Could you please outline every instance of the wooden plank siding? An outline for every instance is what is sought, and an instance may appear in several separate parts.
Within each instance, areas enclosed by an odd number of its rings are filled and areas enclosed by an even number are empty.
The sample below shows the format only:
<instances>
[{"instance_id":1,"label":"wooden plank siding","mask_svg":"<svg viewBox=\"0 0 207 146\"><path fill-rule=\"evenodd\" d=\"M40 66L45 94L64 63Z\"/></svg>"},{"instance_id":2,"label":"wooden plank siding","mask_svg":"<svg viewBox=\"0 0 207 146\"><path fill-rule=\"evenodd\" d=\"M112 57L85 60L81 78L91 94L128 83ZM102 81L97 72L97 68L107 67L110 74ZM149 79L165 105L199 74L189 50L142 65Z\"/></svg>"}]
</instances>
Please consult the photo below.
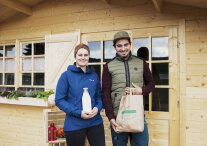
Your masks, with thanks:
<instances>
[{"instance_id":1,"label":"wooden plank siding","mask_svg":"<svg viewBox=\"0 0 207 146\"><path fill-rule=\"evenodd\" d=\"M44 142L43 129L43 112L42 112L45 107L38 107L13 105L1 104L0 109L0 132L1 130L0 139L0 145L11 146L17 145L38 146L46 146L48 145Z\"/></svg>"},{"instance_id":2,"label":"wooden plank siding","mask_svg":"<svg viewBox=\"0 0 207 146\"><path fill-rule=\"evenodd\" d=\"M186 51L185 58L178 59L178 63L185 59L186 72L182 73L186 75L185 83L182 89L186 96L179 98L184 98L183 108L185 124L184 122L185 134L185 139L180 139L188 146L207 146L207 139L205 138L207 134L207 81L207 10L168 3L163 6L163 13L158 13L154 7L152 1L146 0L132 0L128 1L124 0L111 0L109 4L104 3L100 0L92 0L88 1L82 0L73 0L67 1L63 0L53 1L48 0L41 3L33 8L33 15L28 17L20 14L0 24L0 43L11 42L15 43L16 39L20 40L32 40L45 37L45 35L73 32L79 28L82 36L94 33L105 32L115 32L119 30L136 30L148 28L149 30L152 28L178 26L181 18L185 21L185 37ZM0 109L0 145L13 146L18 141L20 145L35 146L47 146L44 142L42 112L43 108L37 107L0 104ZM169 120L154 119L148 121L150 141L150 146L165 146L169 145ZM102 113L105 129L106 142L107 146L112 146L109 123L104 113Z\"/></svg>"},{"instance_id":3,"label":"wooden plank siding","mask_svg":"<svg viewBox=\"0 0 207 146\"><path fill-rule=\"evenodd\" d=\"M206 122L207 124L207 107L206 109L207 101L207 21L205 18L204 20L188 21L186 21L186 65L187 69L186 74L186 106L185 104L186 112L186 145L193 146L193 145L202 146L207 145L207 141L205 137L207 134L207 128Z\"/></svg>"},{"instance_id":4,"label":"wooden plank siding","mask_svg":"<svg viewBox=\"0 0 207 146\"><path fill-rule=\"evenodd\" d=\"M80 0L76 2L72 1L49 2L51 3L46 2L41 4L33 9L33 16L27 17L20 15L16 16L12 19L9 20L0 26L0 40L16 39L17 38L22 39L26 38L43 36L46 34L60 33L73 31L77 29L77 28L81 30L81 33L85 33L126 29L149 27L163 26L170 25L176 25L181 17L180 15L182 14L186 17L196 17L198 13L201 14L207 11L200 9L194 8L190 8L182 6L178 6L173 4L166 4L165 9L166 14L161 14L155 11L152 2L140 1L133 1L128 4L124 5L111 5L116 2L114 2L110 5L104 4L100 1L88 1L84 3ZM187 12L191 13L191 15L184 14ZM199 16L203 18L205 16L201 15ZM175 13L177 8L179 11ZM173 9L168 7L175 7Z\"/></svg>"}]
</instances>

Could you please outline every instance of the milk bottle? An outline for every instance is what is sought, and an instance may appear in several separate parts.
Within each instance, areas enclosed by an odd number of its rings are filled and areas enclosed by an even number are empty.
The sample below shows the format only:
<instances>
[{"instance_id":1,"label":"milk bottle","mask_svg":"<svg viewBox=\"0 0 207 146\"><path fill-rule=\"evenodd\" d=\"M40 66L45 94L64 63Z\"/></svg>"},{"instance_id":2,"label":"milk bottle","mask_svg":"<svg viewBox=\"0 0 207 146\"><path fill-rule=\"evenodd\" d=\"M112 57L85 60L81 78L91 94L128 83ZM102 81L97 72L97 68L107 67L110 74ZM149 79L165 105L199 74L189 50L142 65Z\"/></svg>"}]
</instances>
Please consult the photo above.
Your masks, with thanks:
<instances>
[{"instance_id":1,"label":"milk bottle","mask_svg":"<svg viewBox=\"0 0 207 146\"><path fill-rule=\"evenodd\" d=\"M82 103L82 105L83 111L87 112L91 112L92 109L91 104L91 98L88 92L88 88L83 88Z\"/></svg>"}]
</instances>

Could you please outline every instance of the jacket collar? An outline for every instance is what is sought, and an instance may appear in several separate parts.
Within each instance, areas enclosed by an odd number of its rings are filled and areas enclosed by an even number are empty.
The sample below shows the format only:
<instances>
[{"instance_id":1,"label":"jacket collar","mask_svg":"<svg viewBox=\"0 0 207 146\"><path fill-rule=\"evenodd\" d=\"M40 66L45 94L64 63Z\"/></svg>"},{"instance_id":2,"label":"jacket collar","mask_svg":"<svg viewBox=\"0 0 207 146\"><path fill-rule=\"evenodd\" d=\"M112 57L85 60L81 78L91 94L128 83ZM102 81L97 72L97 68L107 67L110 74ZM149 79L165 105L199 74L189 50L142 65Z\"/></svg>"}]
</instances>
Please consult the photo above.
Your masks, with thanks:
<instances>
[{"instance_id":1,"label":"jacket collar","mask_svg":"<svg viewBox=\"0 0 207 146\"><path fill-rule=\"evenodd\" d=\"M73 65L69 65L67 69L68 70L69 70L80 73L84 73L82 69L80 67L76 67L76 63L75 61ZM84 72L88 74L92 73L92 69L88 66L87 65L86 72Z\"/></svg>"}]
</instances>

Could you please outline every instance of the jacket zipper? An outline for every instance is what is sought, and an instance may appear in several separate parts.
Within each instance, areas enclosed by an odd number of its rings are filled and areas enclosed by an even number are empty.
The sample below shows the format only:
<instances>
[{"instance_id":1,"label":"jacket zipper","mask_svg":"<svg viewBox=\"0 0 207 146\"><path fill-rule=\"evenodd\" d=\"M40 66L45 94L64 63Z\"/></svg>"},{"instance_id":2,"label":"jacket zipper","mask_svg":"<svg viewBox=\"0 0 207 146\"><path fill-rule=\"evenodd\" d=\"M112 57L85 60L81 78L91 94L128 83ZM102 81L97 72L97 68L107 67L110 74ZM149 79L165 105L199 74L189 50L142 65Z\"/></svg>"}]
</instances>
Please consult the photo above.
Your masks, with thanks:
<instances>
[{"instance_id":1,"label":"jacket zipper","mask_svg":"<svg viewBox=\"0 0 207 146\"><path fill-rule=\"evenodd\" d=\"M129 68L128 61L124 61L125 70L126 80L126 87L130 87L130 77Z\"/></svg>"}]
</instances>

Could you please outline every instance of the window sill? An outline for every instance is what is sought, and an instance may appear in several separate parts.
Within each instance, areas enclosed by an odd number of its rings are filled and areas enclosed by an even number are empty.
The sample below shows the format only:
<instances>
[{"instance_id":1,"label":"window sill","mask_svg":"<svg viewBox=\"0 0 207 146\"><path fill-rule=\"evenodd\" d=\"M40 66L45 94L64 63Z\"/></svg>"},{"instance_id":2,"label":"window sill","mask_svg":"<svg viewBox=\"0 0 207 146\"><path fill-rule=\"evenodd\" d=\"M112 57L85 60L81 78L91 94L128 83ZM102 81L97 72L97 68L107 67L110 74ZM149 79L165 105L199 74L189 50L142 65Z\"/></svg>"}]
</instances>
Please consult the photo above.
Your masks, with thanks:
<instances>
[{"instance_id":1,"label":"window sill","mask_svg":"<svg viewBox=\"0 0 207 146\"><path fill-rule=\"evenodd\" d=\"M0 105L1 103L5 104L9 104L22 105L34 106L49 107L48 102L43 100L43 99L34 98L30 97L19 97L18 100L12 99L8 99L4 97L0 97Z\"/></svg>"}]
</instances>

